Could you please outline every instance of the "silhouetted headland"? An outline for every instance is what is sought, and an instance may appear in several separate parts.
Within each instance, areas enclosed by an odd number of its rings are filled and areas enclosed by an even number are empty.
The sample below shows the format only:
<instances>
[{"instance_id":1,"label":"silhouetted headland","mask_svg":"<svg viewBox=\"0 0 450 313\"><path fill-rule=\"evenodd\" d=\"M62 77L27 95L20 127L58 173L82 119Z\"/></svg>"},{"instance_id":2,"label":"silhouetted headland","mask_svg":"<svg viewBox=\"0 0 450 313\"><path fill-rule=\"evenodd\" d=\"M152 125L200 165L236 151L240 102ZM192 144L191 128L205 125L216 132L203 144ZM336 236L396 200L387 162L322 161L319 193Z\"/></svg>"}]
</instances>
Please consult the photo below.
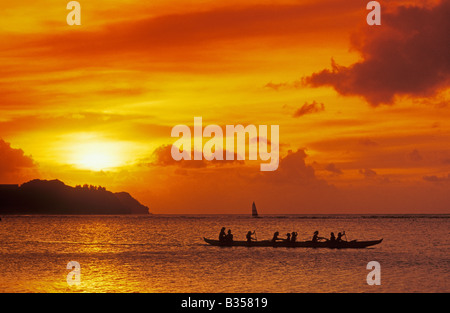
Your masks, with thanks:
<instances>
[{"instance_id":1,"label":"silhouetted headland","mask_svg":"<svg viewBox=\"0 0 450 313\"><path fill-rule=\"evenodd\" d=\"M58 180L36 180L38 179L19 185L0 185L0 214L57 214L67 215L90 214L105 215L128 214L150 214L149 208L141 204L128 193L124 192L115 193L108 191L103 187L90 186L86 185L82 186L71 187Z\"/></svg>"}]
</instances>

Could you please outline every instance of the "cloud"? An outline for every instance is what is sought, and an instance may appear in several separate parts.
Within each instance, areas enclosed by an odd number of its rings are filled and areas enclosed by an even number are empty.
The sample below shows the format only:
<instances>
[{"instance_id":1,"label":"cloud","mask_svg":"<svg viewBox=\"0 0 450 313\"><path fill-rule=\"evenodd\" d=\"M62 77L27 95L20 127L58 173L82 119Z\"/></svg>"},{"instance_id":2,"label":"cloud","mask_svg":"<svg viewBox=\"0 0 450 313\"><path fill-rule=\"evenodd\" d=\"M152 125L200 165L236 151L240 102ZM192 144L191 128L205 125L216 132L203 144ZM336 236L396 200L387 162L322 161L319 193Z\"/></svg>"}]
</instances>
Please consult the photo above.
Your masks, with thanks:
<instances>
[{"instance_id":1,"label":"cloud","mask_svg":"<svg viewBox=\"0 0 450 313\"><path fill-rule=\"evenodd\" d=\"M343 172L339 168L338 169L334 163L332 163L328 164L325 168L325 170L337 175L341 175Z\"/></svg>"},{"instance_id":2,"label":"cloud","mask_svg":"<svg viewBox=\"0 0 450 313\"><path fill-rule=\"evenodd\" d=\"M264 137L257 136L249 139L249 144L264 144L268 146L271 146L272 143L268 138Z\"/></svg>"},{"instance_id":3,"label":"cloud","mask_svg":"<svg viewBox=\"0 0 450 313\"><path fill-rule=\"evenodd\" d=\"M440 183L444 182L446 183L450 182L450 174L449 174L446 176L439 177L435 175L427 176L423 176L423 180L430 182L436 183Z\"/></svg>"},{"instance_id":4,"label":"cloud","mask_svg":"<svg viewBox=\"0 0 450 313\"><path fill-rule=\"evenodd\" d=\"M377 146L378 144L374 141L368 138L362 138L359 140L359 144L365 146Z\"/></svg>"},{"instance_id":5,"label":"cloud","mask_svg":"<svg viewBox=\"0 0 450 313\"><path fill-rule=\"evenodd\" d=\"M225 151L224 160L215 160L209 161L202 158L202 160L194 160L194 151L191 151L191 160L187 160L183 159L179 161L174 160L171 153L172 145L163 145L159 147L152 153L150 165L158 166L162 167L171 166L178 166L182 168L205 168L209 166L218 165L223 165L232 163L239 164L244 164L245 162L241 160L237 160L237 153L232 154L228 151ZM182 153L185 159L188 155L188 152L182 151ZM232 156L235 158L232 160L228 160Z\"/></svg>"},{"instance_id":6,"label":"cloud","mask_svg":"<svg viewBox=\"0 0 450 313\"><path fill-rule=\"evenodd\" d=\"M119 60L135 58L138 51L147 60L169 60L184 64L189 57L201 62L212 53L204 53L205 46L214 43L235 40L248 40L252 38L275 38L284 39L291 44L291 39L285 39L287 34L301 38L302 35L309 35L311 31L336 29L336 15L340 17L339 27L347 27L351 23L345 20L345 14L358 10L358 6L353 3L342 4L334 0L329 0L324 3L264 4L213 6L209 7L206 5L197 11L193 10L171 10L178 13L157 13L153 10L146 12L139 12L138 18L126 20L121 15L119 20L105 20L103 27L90 28L86 26L76 32L53 32L49 34L35 34L19 37L11 35L4 40L11 42L7 47L19 48L20 54L29 52L30 42L35 48L32 52L41 56L61 56L72 58L88 57L88 60L96 59L101 62L106 62L109 56ZM318 23L314 15L319 11L327 15L334 16L335 19L326 19ZM22 41L27 46L20 46ZM0 48L4 47L0 42Z\"/></svg>"},{"instance_id":7,"label":"cloud","mask_svg":"<svg viewBox=\"0 0 450 313\"><path fill-rule=\"evenodd\" d=\"M162 145L156 149L152 154L152 160L151 164L158 166L171 166L176 165L181 167L190 168L203 168L207 165L204 159L200 160L194 160L191 155L192 160L185 160L183 159L179 161L174 160L171 154L172 145ZM182 151L184 158L188 157L188 152ZM191 154L193 155L193 151Z\"/></svg>"},{"instance_id":8,"label":"cloud","mask_svg":"<svg viewBox=\"0 0 450 313\"><path fill-rule=\"evenodd\" d=\"M363 175L364 177L368 178L372 178L376 176L377 176L377 174L374 170L366 168L367 169L363 169L359 170L359 173Z\"/></svg>"},{"instance_id":9,"label":"cloud","mask_svg":"<svg viewBox=\"0 0 450 313\"><path fill-rule=\"evenodd\" d=\"M325 110L324 104L322 103L318 103L315 101L313 101L313 102L309 104L306 102L304 103L302 107L297 110L293 115L293 117L300 117L304 115L309 114L320 112Z\"/></svg>"},{"instance_id":10,"label":"cloud","mask_svg":"<svg viewBox=\"0 0 450 313\"><path fill-rule=\"evenodd\" d=\"M306 164L305 160L307 155L304 149L299 149L296 151L289 150L287 155L280 159L279 166L277 170L273 172L267 172L262 174L267 180L269 182L273 184L285 184L309 186L310 187L319 185L322 186L329 186L324 180L317 178L314 168L310 165Z\"/></svg>"},{"instance_id":11,"label":"cloud","mask_svg":"<svg viewBox=\"0 0 450 313\"><path fill-rule=\"evenodd\" d=\"M11 147L10 143L6 142L2 139L0 139L0 180L5 181L10 181L12 180L17 182L22 180L22 178L27 170L34 169L36 165L34 163L31 157L24 155L24 151L20 149L15 149Z\"/></svg>"},{"instance_id":12,"label":"cloud","mask_svg":"<svg viewBox=\"0 0 450 313\"><path fill-rule=\"evenodd\" d=\"M298 89L302 87L303 87L302 81L300 80L298 80L290 83L286 82L280 83L275 83L269 82L263 87L273 89L277 91L278 91L281 89Z\"/></svg>"},{"instance_id":13,"label":"cloud","mask_svg":"<svg viewBox=\"0 0 450 313\"><path fill-rule=\"evenodd\" d=\"M369 104L376 106L383 104L393 104L396 95L404 95L418 97L435 95L442 89L448 87L450 80L450 21L450 1L444 1L430 9L418 7L400 7L393 13L385 13L382 17L382 25L377 27L367 27L365 31L355 36L352 41L352 48L360 52L362 60L349 66L340 66L332 59L331 69L325 69L302 79L305 84L314 87L331 86L341 95L354 95L364 97Z\"/></svg>"},{"instance_id":14,"label":"cloud","mask_svg":"<svg viewBox=\"0 0 450 313\"><path fill-rule=\"evenodd\" d=\"M0 122L0 134L9 138L14 138L18 136L27 136L34 133L45 134L66 133L93 133L100 134L113 140L119 140L130 141L130 133L133 137L133 141L138 142L142 140L153 140L156 138L161 138L166 139L170 138L170 133L173 126L154 123L154 117L144 113L140 114L90 112L73 110L71 113L54 113L32 114L13 117ZM45 141L41 146L42 148L46 145L51 143L51 141Z\"/></svg>"},{"instance_id":15,"label":"cloud","mask_svg":"<svg viewBox=\"0 0 450 313\"><path fill-rule=\"evenodd\" d=\"M319 177L309 162L304 149L295 151L291 151L281 159L279 169L273 172L260 172L259 169L248 166L213 166L196 170L175 166L148 166L136 176L129 176L130 182L134 183L130 191L144 201L148 202L156 213L227 213L250 214L251 201L255 201L261 214L309 213L375 213L447 213L450 201L445 183L425 183L421 175L419 180L412 180L404 184L380 174L365 166L360 167L362 173L374 177L354 184L334 185ZM433 180L443 181L443 176ZM172 196L176 189L177 197ZM401 155L404 161L404 149Z\"/></svg>"},{"instance_id":16,"label":"cloud","mask_svg":"<svg viewBox=\"0 0 450 313\"><path fill-rule=\"evenodd\" d=\"M417 149L414 149L413 151L407 154L408 159L415 162L418 162L423 160L423 158Z\"/></svg>"},{"instance_id":17,"label":"cloud","mask_svg":"<svg viewBox=\"0 0 450 313\"><path fill-rule=\"evenodd\" d=\"M264 86L264 87L273 89L277 91L281 88L284 87L285 87L289 84L285 83L274 83L270 82L268 83Z\"/></svg>"}]
</instances>

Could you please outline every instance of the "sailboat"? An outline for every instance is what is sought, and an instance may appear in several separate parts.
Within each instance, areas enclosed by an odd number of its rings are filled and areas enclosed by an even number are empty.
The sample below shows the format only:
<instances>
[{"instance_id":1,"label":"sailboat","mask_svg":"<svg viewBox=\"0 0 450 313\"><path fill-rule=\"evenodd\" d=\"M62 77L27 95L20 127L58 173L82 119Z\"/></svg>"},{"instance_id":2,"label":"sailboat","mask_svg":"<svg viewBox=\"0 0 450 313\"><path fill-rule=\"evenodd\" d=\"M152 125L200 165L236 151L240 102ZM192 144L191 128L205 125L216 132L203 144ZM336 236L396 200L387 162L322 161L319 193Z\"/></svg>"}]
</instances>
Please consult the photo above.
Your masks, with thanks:
<instances>
[{"instance_id":1,"label":"sailboat","mask_svg":"<svg viewBox=\"0 0 450 313\"><path fill-rule=\"evenodd\" d=\"M258 213L256 207L255 202L253 202L252 207L252 217L254 218L258 218Z\"/></svg>"}]
</instances>

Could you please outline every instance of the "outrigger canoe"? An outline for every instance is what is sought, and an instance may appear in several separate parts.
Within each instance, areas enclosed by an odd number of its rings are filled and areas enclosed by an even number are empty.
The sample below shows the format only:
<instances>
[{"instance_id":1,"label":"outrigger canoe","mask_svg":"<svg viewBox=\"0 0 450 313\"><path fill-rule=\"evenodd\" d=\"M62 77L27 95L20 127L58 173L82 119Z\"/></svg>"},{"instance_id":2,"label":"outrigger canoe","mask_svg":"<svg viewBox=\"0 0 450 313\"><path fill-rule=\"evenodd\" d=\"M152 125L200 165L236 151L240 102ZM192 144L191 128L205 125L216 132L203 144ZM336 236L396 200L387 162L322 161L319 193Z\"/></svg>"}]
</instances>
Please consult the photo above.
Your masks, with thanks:
<instances>
[{"instance_id":1,"label":"outrigger canoe","mask_svg":"<svg viewBox=\"0 0 450 313\"><path fill-rule=\"evenodd\" d=\"M256 247L290 247L294 248L298 247L313 248L348 248L359 249L368 247L376 245L382 242L383 239L371 241L359 241L355 240L351 241L334 242L334 243L327 241L315 242L309 241L287 242L273 242L269 240L259 241L254 241L250 242L244 241L220 242L219 240L215 240L206 238L203 238L205 242L211 245L216 246L230 247L233 246Z\"/></svg>"}]
</instances>

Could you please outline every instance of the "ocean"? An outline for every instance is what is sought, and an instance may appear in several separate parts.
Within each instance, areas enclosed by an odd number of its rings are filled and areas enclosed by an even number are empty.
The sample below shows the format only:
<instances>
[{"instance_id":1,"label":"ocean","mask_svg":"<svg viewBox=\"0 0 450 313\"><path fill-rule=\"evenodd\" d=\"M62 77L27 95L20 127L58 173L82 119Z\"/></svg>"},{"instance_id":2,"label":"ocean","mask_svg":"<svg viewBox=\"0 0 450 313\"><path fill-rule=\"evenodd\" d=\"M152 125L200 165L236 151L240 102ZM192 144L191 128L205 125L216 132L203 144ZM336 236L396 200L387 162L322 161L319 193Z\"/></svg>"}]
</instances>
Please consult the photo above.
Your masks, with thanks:
<instances>
[{"instance_id":1,"label":"ocean","mask_svg":"<svg viewBox=\"0 0 450 313\"><path fill-rule=\"evenodd\" d=\"M450 292L449 215L304 215L264 216L258 219L237 215L151 215L147 216L3 216L0 225L0 293L42 292L57 293L65 292L186 293L218 292L247 293L360 292ZM205 244L203 237L217 239L221 227L231 228L235 240L245 240L246 231L255 230L258 240L271 239L276 230L284 237L287 232L298 231L298 241L310 240L315 230L325 237L345 230L348 240L374 240L384 238L381 244L365 249L347 249L216 247ZM365 267L373 260L380 264L381 285L368 285L366 277L371 271ZM66 278L70 271L66 266L71 260L80 264L80 281L78 285L69 285Z\"/></svg>"}]
</instances>

